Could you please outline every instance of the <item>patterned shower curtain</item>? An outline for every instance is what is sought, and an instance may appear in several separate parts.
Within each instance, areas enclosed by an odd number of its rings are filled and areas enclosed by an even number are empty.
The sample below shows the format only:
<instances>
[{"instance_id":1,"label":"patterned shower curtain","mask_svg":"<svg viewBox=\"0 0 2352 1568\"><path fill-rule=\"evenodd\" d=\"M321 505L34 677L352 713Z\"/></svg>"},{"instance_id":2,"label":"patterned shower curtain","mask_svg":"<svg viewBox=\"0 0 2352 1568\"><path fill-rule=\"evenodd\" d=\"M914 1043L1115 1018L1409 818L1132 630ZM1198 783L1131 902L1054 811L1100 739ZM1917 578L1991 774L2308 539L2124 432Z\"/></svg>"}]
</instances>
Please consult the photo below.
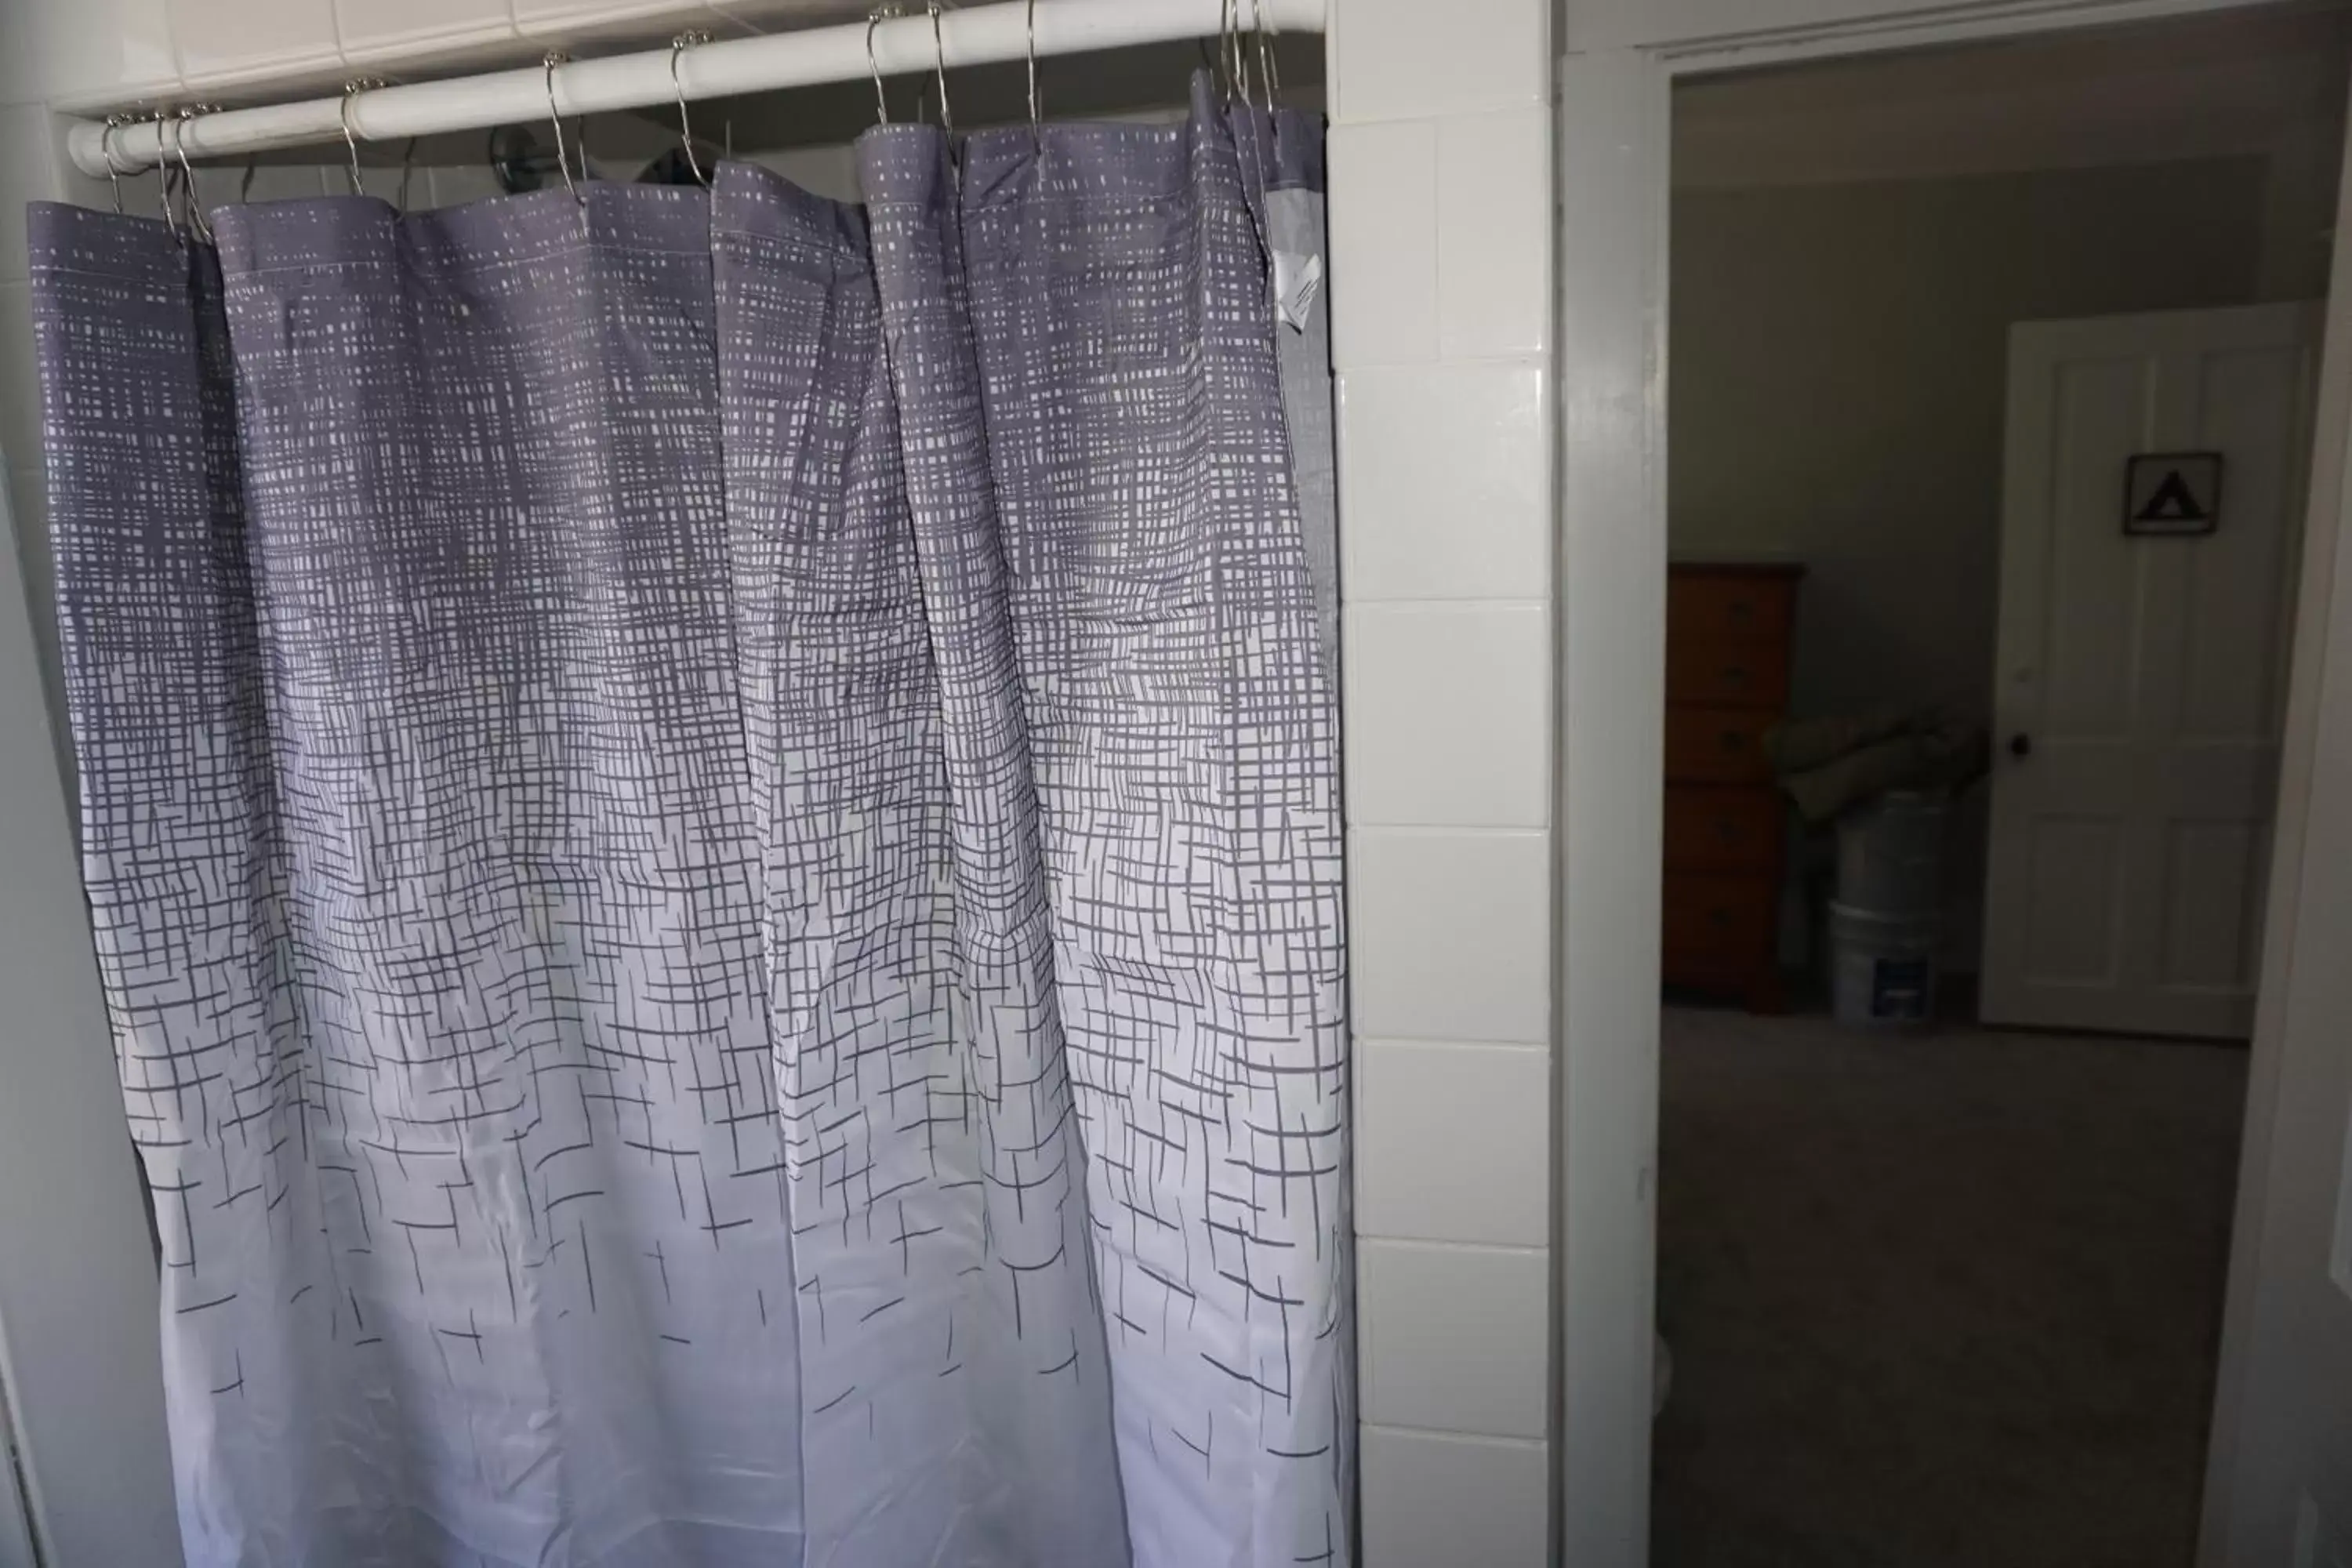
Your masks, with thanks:
<instances>
[{"instance_id":1,"label":"patterned shower curtain","mask_svg":"<svg viewBox=\"0 0 2352 1568\"><path fill-rule=\"evenodd\" d=\"M89 894L131 1127L152 1190L179 1509L190 1563L369 1567L1344 1563L1352 1477L1350 1272L1334 687L1327 637L1328 454L1314 455L1322 367L1275 309L1303 201L1319 205L1320 133L1309 120L1225 105L1201 83L1187 123L985 132L952 148L929 127L880 128L861 144L865 208L821 201L749 164L722 164L711 189L601 184L406 216L358 197L224 209L215 253L145 219L43 206L31 225L55 541Z\"/></svg>"}]
</instances>

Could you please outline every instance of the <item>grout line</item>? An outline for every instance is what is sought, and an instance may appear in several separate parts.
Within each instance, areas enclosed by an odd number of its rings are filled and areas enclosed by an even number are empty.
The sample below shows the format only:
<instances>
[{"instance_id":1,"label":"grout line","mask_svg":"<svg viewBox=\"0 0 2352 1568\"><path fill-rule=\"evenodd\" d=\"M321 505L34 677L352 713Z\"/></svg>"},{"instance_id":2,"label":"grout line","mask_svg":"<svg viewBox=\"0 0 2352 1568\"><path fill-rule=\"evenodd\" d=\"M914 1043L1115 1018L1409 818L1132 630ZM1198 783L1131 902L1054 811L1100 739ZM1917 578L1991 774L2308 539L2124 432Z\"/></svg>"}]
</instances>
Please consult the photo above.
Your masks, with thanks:
<instances>
[{"instance_id":1,"label":"grout line","mask_svg":"<svg viewBox=\"0 0 2352 1568\"><path fill-rule=\"evenodd\" d=\"M1556 601L1548 597L1501 596L1424 597L1370 597L1349 598L1342 589L1340 602L1342 613L1352 609L1457 610L1469 608L1549 610Z\"/></svg>"},{"instance_id":2,"label":"grout line","mask_svg":"<svg viewBox=\"0 0 2352 1568\"><path fill-rule=\"evenodd\" d=\"M1360 1429L1402 1433L1474 1444L1491 1444L1540 1450L1548 1449L1550 1446L1549 1439L1514 1435L1470 1432L1415 1426L1402 1423L1360 1420L1357 1424Z\"/></svg>"},{"instance_id":3,"label":"grout line","mask_svg":"<svg viewBox=\"0 0 2352 1568\"><path fill-rule=\"evenodd\" d=\"M1433 369L1474 369L1492 367L1508 369L1547 369L1549 356L1539 351L1518 350L1496 353L1475 353L1444 354L1426 360L1378 360L1360 362L1334 371L1335 377L1341 380L1368 370L1380 371L1408 369L1424 372Z\"/></svg>"},{"instance_id":4,"label":"grout line","mask_svg":"<svg viewBox=\"0 0 2352 1568\"><path fill-rule=\"evenodd\" d=\"M1432 1037L1358 1032L1350 1029L1350 1040L1355 1046L1398 1045L1460 1049L1493 1049L1549 1055L1551 1048L1549 1042Z\"/></svg>"},{"instance_id":5,"label":"grout line","mask_svg":"<svg viewBox=\"0 0 2352 1568\"><path fill-rule=\"evenodd\" d=\"M1402 1246L1431 1248L1452 1252L1517 1255L1547 1255L1552 1248L1547 1244L1467 1242L1405 1236L1386 1236L1376 1233L1358 1232L1358 1242L1378 1242L1390 1246Z\"/></svg>"},{"instance_id":6,"label":"grout line","mask_svg":"<svg viewBox=\"0 0 2352 1568\"><path fill-rule=\"evenodd\" d=\"M1365 833L1465 836L1479 837L1549 837L1552 830L1549 826L1472 825L1436 823L1379 823L1350 820L1345 825L1349 835Z\"/></svg>"},{"instance_id":7,"label":"grout line","mask_svg":"<svg viewBox=\"0 0 2352 1568\"><path fill-rule=\"evenodd\" d=\"M1548 92L1476 107L1444 107L1359 118L1343 118L1341 103L1336 99L1328 100L1329 130L1336 130L1460 121L1483 121L1547 110L1554 94ZM1341 79L1334 72L1333 82Z\"/></svg>"}]
</instances>

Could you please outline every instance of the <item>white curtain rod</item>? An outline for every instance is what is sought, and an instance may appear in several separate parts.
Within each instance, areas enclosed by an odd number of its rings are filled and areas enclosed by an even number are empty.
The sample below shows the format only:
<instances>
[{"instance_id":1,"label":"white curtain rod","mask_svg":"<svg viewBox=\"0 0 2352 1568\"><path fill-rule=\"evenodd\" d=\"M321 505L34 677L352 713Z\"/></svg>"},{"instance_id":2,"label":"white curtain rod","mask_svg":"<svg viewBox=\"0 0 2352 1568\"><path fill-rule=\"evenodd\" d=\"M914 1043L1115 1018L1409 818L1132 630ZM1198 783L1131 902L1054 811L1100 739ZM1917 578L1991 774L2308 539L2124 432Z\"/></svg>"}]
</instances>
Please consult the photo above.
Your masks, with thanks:
<instances>
[{"instance_id":1,"label":"white curtain rod","mask_svg":"<svg viewBox=\"0 0 2352 1568\"><path fill-rule=\"evenodd\" d=\"M191 160L341 141L346 115L358 141L381 142L546 119L551 106L544 68L533 66L488 74L368 89L340 96L205 114L163 125L142 121L113 130L86 120L72 127L68 144L75 165L91 176L107 176L110 143L116 173L130 174L184 153ZM555 105L564 116L642 108L693 100L864 79L877 66L884 76L931 70L936 63L931 19L920 11L883 20L870 29L865 22L698 44L678 52L674 85L670 48L566 62L554 69ZM1219 35L1233 0L1037 0L1004 1L942 13L940 41L949 68L1024 59L1030 53L1032 17L1038 58ZM1325 26L1325 0L1239 0L1243 19L1279 32L1321 33Z\"/></svg>"}]
</instances>

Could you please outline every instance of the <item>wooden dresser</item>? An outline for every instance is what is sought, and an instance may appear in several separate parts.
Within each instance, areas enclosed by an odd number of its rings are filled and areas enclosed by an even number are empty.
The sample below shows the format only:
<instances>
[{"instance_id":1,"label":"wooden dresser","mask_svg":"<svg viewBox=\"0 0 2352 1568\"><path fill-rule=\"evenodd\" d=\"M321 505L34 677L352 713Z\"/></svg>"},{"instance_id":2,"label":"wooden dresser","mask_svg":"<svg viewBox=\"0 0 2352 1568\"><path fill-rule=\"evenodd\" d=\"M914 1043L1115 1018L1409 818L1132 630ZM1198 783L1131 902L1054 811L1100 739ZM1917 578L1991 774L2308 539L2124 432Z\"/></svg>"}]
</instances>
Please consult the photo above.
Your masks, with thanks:
<instances>
[{"instance_id":1,"label":"wooden dresser","mask_svg":"<svg viewBox=\"0 0 2352 1568\"><path fill-rule=\"evenodd\" d=\"M1762 747L1763 737L1784 716L1788 697L1796 599L1801 568L1790 564L1675 564L1670 571L1667 626L1662 967L1665 984L1738 995L1754 1011L1780 1007L1777 931L1785 847L1784 810Z\"/></svg>"}]
</instances>

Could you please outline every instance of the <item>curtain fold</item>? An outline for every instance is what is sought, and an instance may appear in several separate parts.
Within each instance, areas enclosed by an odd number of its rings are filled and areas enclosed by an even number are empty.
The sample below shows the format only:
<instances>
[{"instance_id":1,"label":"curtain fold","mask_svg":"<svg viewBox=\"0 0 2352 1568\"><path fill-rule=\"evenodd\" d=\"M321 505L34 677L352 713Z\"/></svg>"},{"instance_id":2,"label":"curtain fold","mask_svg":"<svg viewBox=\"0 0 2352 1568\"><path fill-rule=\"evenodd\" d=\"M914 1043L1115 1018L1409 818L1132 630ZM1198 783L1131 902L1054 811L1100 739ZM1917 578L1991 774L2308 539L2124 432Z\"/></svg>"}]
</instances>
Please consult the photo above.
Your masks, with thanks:
<instances>
[{"instance_id":1,"label":"curtain fold","mask_svg":"<svg viewBox=\"0 0 2352 1568\"><path fill-rule=\"evenodd\" d=\"M859 148L868 205L830 204L737 163L700 188L596 184L408 216L356 197L222 210L217 257L145 221L44 206L31 235L69 706L82 774L85 868L131 1121L156 1200L170 1412L188 1559L194 1564L1241 1563L1346 1561L1353 1428L1335 702L1285 392L1265 203L1319 157L1312 122L1220 104L1203 84L1182 126L873 132Z\"/></svg>"}]
</instances>

